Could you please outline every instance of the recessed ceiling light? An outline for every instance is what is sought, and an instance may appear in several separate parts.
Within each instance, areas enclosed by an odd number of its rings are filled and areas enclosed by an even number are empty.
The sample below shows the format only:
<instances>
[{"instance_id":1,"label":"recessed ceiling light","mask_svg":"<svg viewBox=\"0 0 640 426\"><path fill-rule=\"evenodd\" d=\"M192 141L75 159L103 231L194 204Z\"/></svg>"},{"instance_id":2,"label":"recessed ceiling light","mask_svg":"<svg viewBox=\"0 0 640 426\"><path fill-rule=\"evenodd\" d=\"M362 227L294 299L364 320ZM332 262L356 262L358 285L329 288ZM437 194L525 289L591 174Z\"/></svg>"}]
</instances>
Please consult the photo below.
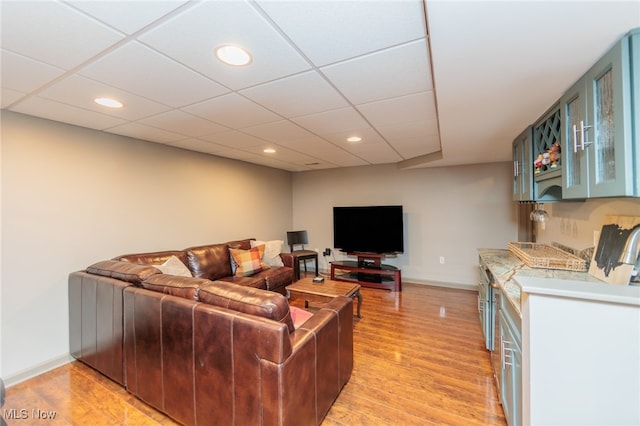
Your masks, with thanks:
<instances>
[{"instance_id":1,"label":"recessed ceiling light","mask_svg":"<svg viewBox=\"0 0 640 426\"><path fill-rule=\"evenodd\" d=\"M215 48L215 54L218 59L223 62L229 65L237 66L241 66L248 65L252 61L252 57L250 53L243 48L237 46L231 45L223 45Z\"/></svg>"},{"instance_id":2,"label":"recessed ceiling light","mask_svg":"<svg viewBox=\"0 0 640 426\"><path fill-rule=\"evenodd\" d=\"M265 149L262 151L265 153L271 154L276 152L275 149L269 148Z\"/></svg>"},{"instance_id":3,"label":"recessed ceiling light","mask_svg":"<svg viewBox=\"0 0 640 426\"><path fill-rule=\"evenodd\" d=\"M95 97L94 102L100 105L111 108L119 108L124 107L122 103L114 99L110 98L96 98Z\"/></svg>"},{"instance_id":4,"label":"recessed ceiling light","mask_svg":"<svg viewBox=\"0 0 640 426\"><path fill-rule=\"evenodd\" d=\"M356 136L352 136L346 139L348 140L346 141L351 142L359 142L363 139L360 137Z\"/></svg>"}]
</instances>

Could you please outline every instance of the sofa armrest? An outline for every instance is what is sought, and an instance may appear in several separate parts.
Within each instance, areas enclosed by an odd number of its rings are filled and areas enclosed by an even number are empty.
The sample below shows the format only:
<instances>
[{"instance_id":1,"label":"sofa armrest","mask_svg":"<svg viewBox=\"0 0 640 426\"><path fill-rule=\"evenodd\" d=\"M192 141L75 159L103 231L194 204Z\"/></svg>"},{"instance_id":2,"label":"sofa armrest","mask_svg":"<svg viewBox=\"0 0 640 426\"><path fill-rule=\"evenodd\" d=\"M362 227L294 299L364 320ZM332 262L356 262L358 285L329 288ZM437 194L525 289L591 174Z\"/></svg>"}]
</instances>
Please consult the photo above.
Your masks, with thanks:
<instances>
[{"instance_id":1,"label":"sofa armrest","mask_svg":"<svg viewBox=\"0 0 640 426\"><path fill-rule=\"evenodd\" d=\"M294 268L294 255L291 253L280 253L280 256L285 266L292 268Z\"/></svg>"},{"instance_id":2,"label":"sofa armrest","mask_svg":"<svg viewBox=\"0 0 640 426\"><path fill-rule=\"evenodd\" d=\"M320 424L351 375L353 367L353 302L350 298L342 296L334 299L322 308L291 334L292 354L283 366L280 378L282 386L291 397L279 402L284 414L280 416L275 413L264 413L269 418L296 418L300 424ZM265 377L277 370L274 365L264 369ZM263 389L263 395L274 395L275 389ZM265 407L279 407L275 404L264 404ZM276 379L264 383L277 383ZM309 418L310 413L315 413L313 418Z\"/></svg>"},{"instance_id":3,"label":"sofa armrest","mask_svg":"<svg viewBox=\"0 0 640 426\"><path fill-rule=\"evenodd\" d=\"M347 383L353 367L353 300L345 296L340 296L335 298L324 306L310 318L301 325L297 331L305 331L310 332L316 335L316 342L320 356L337 352L337 356L339 361L339 379L340 387ZM326 327L326 323L334 318L337 322L337 329L334 330L330 327ZM336 362L335 360L327 359L327 362ZM334 331L338 334L335 336L331 335ZM294 345L295 339L292 342Z\"/></svg>"}]
</instances>

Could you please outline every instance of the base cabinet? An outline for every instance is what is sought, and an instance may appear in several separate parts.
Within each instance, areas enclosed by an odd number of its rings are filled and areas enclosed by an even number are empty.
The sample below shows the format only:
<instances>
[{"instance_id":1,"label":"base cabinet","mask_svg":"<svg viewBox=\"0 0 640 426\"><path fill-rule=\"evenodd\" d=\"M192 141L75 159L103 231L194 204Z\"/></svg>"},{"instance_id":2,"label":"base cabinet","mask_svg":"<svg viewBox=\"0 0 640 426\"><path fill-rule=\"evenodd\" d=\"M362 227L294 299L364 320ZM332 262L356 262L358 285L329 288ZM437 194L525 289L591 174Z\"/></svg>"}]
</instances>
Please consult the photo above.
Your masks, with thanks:
<instances>
[{"instance_id":1,"label":"base cabinet","mask_svg":"<svg viewBox=\"0 0 640 426\"><path fill-rule=\"evenodd\" d=\"M509 426L522 426L522 354L521 331L521 320L519 316L508 303L511 303L505 298L500 296L498 312L496 318L497 324L496 328L497 332L495 350L499 352L499 373L495 375L498 382L499 396Z\"/></svg>"}]
</instances>

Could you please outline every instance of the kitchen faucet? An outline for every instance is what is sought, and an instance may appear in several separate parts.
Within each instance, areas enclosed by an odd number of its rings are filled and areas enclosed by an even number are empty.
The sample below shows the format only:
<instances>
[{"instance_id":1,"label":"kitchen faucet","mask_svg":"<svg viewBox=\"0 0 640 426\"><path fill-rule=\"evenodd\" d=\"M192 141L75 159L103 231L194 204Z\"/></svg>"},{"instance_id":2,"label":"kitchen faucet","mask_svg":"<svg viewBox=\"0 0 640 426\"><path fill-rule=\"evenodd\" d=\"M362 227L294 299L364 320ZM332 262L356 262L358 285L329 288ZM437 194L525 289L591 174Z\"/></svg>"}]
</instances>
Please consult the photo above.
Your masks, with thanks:
<instances>
[{"instance_id":1,"label":"kitchen faucet","mask_svg":"<svg viewBox=\"0 0 640 426\"><path fill-rule=\"evenodd\" d=\"M640 252L640 225L636 225L632 230L628 237L624 248L619 260L622 263L628 264L635 265L638 260Z\"/></svg>"}]
</instances>

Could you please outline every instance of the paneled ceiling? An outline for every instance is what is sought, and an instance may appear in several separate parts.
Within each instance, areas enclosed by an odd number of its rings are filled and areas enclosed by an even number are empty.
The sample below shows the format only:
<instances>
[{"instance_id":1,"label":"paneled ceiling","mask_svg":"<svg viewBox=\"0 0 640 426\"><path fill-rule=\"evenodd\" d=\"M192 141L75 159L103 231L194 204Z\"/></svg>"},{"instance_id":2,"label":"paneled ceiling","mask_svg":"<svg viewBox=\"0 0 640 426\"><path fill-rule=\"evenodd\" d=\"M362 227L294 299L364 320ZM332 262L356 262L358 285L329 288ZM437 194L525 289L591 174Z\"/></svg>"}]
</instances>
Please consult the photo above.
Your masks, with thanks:
<instances>
[{"instance_id":1,"label":"paneled ceiling","mask_svg":"<svg viewBox=\"0 0 640 426\"><path fill-rule=\"evenodd\" d=\"M546 110L593 63L629 29L640 26L640 1L499 1L391 0L369 1L324 0L190 1L1 1L2 109L290 171L395 163L401 168L509 161L511 140ZM227 44L244 46L252 55L252 63L243 67L225 65L214 57L214 48ZM115 97L125 105L118 110L93 103L96 97ZM361 142L347 142L349 136L361 136Z\"/></svg>"}]
</instances>

